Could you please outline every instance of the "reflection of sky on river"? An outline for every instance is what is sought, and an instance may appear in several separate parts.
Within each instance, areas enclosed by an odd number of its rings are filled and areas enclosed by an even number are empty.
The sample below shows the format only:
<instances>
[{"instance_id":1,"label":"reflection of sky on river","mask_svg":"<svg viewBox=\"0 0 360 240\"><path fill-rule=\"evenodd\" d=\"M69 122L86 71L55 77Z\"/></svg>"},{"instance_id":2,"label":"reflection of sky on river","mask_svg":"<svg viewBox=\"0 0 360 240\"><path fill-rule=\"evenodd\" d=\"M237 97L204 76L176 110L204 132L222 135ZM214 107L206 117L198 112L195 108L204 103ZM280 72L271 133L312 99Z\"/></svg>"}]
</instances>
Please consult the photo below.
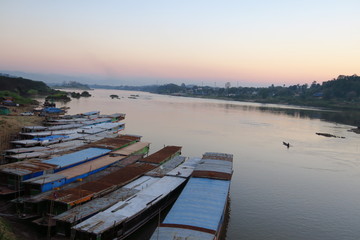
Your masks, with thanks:
<instances>
[{"instance_id":1,"label":"reflection of sky on river","mask_svg":"<svg viewBox=\"0 0 360 240\"><path fill-rule=\"evenodd\" d=\"M233 181L231 187L231 211L227 239L277 239L290 239L294 240L312 239L317 240L360 239L358 224L360 220L360 205L358 201L360 194L360 161L359 156L360 148L359 135L347 131L352 126L342 124L350 121L355 122L357 118L355 113L342 114L338 112L322 111L306 108L291 109L287 106L268 105L253 103L229 102L224 101L176 97L111 90L96 90L91 92L94 96L87 99L71 100L69 114L101 109L102 113L126 112L126 133L143 135L143 141L151 141L151 153L166 145L183 145L183 156L198 156L207 151L213 151L233 153L235 157ZM345 137L345 139L319 136L315 132L322 132ZM125 97L118 100L109 98L112 93ZM129 99L130 94L140 94L139 99ZM291 146L288 150L281 142L290 142Z\"/></svg>"}]
</instances>

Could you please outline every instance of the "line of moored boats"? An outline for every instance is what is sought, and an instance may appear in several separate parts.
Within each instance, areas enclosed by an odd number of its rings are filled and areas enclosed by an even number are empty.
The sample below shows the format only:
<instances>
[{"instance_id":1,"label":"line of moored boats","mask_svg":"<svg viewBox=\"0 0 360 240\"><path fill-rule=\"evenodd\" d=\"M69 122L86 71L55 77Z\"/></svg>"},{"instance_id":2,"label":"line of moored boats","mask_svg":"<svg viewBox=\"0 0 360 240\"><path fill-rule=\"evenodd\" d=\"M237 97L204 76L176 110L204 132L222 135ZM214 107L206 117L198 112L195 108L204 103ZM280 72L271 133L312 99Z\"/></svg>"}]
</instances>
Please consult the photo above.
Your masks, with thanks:
<instances>
[{"instance_id":1,"label":"line of moored boats","mask_svg":"<svg viewBox=\"0 0 360 240\"><path fill-rule=\"evenodd\" d=\"M164 209L173 205L163 221L159 223L150 239L219 239L224 230L224 222L233 170L233 158L232 154L206 152L202 157L189 158L181 155L181 146L166 146L149 155L150 143L141 141L142 136L127 134L120 134L125 127L125 114L100 115L98 110L76 115L54 117L45 121L43 126L24 126L17 140L12 141L13 148L4 151L0 173L0 196L9 200L12 207L11 212L20 219L30 221L47 235L54 234L63 235L70 239L124 239L133 233L155 216L163 215Z\"/></svg>"}]
</instances>

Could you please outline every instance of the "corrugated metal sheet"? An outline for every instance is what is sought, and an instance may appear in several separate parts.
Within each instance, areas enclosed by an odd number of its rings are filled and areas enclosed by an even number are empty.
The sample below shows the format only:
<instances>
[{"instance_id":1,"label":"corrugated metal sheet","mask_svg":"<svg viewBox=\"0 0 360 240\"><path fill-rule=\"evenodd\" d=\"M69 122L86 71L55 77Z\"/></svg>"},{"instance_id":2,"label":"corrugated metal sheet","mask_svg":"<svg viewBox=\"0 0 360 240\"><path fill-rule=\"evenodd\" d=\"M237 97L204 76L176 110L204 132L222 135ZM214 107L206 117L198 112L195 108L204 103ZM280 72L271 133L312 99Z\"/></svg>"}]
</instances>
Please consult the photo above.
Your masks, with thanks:
<instances>
[{"instance_id":1,"label":"corrugated metal sheet","mask_svg":"<svg viewBox=\"0 0 360 240\"><path fill-rule=\"evenodd\" d=\"M105 207L109 207L116 203L120 201L124 201L126 198L131 196L138 192L147 188L161 179L157 177L146 176L142 176L125 185L121 188L105 196L95 199L80 206L74 208L54 218L60 221L65 221L70 223L74 223L79 220L87 217L93 214L101 211L105 209ZM194 161L190 161L189 163L182 163L183 167L194 165ZM186 157L174 157L181 162ZM173 164L169 164L174 168ZM118 174L122 174L119 171ZM76 216L76 214L80 214Z\"/></svg>"},{"instance_id":2,"label":"corrugated metal sheet","mask_svg":"<svg viewBox=\"0 0 360 240\"><path fill-rule=\"evenodd\" d=\"M119 136L123 139L127 139L133 141L140 141L142 137L143 136L137 135L128 134L124 135L121 135Z\"/></svg>"},{"instance_id":3,"label":"corrugated metal sheet","mask_svg":"<svg viewBox=\"0 0 360 240\"><path fill-rule=\"evenodd\" d=\"M214 234L203 232L193 230L189 229L170 227L158 227L155 231L150 240L180 240L214 240Z\"/></svg>"},{"instance_id":4,"label":"corrugated metal sheet","mask_svg":"<svg viewBox=\"0 0 360 240\"><path fill-rule=\"evenodd\" d=\"M52 196L47 197L48 200L53 200L64 203L68 204L72 204L76 202L80 202L84 198L88 198L97 194L110 188L116 187L117 188L122 186L137 178L143 174L155 168L155 166L149 164L141 163L136 163L120 169L95 181L92 181L71 189L63 190L58 191L59 198L55 198ZM95 184L101 184L102 188L95 190L91 190ZM85 192L82 192L83 189L89 189Z\"/></svg>"},{"instance_id":5,"label":"corrugated metal sheet","mask_svg":"<svg viewBox=\"0 0 360 240\"><path fill-rule=\"evenodd\" d=\"M167 176L162 178L157 182L153 184L149 187L138 193L132 197L124 201L121 201L104 211L99 213L75 226L73 229L92 233L99 234L113 227L118 225L139 213L148 208L152 205L166 197L169 193L173 191L186 181L186 180L182 178L172 177Z\"/></svg>"},{"instance_id":6,"label":"corrugated metal sheet","mask_svg":"<svg viewBox=\"0 0 360 240\"><path fill-rule=\"evenodd\" d=\"M151 176L157 177L161 177L165 176L168 172L172 171L176 167L182 163L186 160L186 157L181 156L177 156L169 160L157 168L147 173L146 175Z\"/></svg>"},{"instance_id":7,"label":"corrugated metal sheet","mask_svg":"<svg viewBox=\"0 0 360 240\"><path fill-rule=\"evenodd\" d=\"M58 166L57 165L45 163L38 161L26 161L22 162L21 162L4 165L2 169L0 171L6 173L22 176L30 174L47 170L52 169L53 169Z\"/></svg>"},{"instance_id":8,"label":"corrugated metal sheet","mask_svg":"<svg viewBox=\"0 0 360 240\"><path fill-rule=\"evenodd\" d=\"M44 151L50 149L47 147L40 146L36 147L22 148L18 148L5 150L6 153L15 154L27 153L32 152L39 152Z\"/></svg>"},{"instance_id":9,"label":"corrugated metal sheet","mask_svg":"<svg viewBox=\"0 0 360 240\"><path fill-rule=\"evenodd\" d=\"M201 160L201 158L190 158L179 166L177 167L173 170L167 173L166 175L171 176L183 177L187 178L190 177L193 172L195 168Z\"/></svg>"},{"instance_id":10,"label":"corrugated metal sheet","mask_svg":"<svg viewBox=\"0 0 360 240\"><path fill-rule=\"evenodd\" d=\"M25 131L38 131L47 129L47 127L41 126L24 126L22 129Z\"/></svg>"},{"instance_id":11,"label":"corrugated metal sheet","mask_svg":"<svg viewBox=\"0 0 360 240\"><path fill-rule=\"evenodd\" d=\"M195 169L193 175L195 177L201 177L214 178L219 179L230 180L232 175L233 170L232 167L232 162L227 160L204 159L203 159L201 161Z\"/></svg>"},{"instance_id":12,"label":"corrugated metal sheet","mask_svg":"<svg viewBox=\"0 0 360 240\"><path fill-rule=\"evenodd\" d=\"M193 177L197 177L212 178L217 179L230 180L232 176L233 170L233 156L232 154L220 153L216 153L210 152L204 154L201 162L200 163L196 168L193 173Z\"/></svg>"},{"instance_id":13,"label":"corrugated metal sheet","mask_svg":"<svg viewBox=\"0 0 360 240\"><path fill-rule=\"evenodd\" d=\"M94 214L104 210L119 202L119 201L123 201L139 192L140 191L158 181L160 179L152 177L144 176L124 186L123 187L112 192L103 197L97 198L80 206L71 209L55 217L56 220L65 222L74 223L80 220L84 220Z\"/></svg>"},{"instance_id":14,"label":"corrugated metal sheet","mask_svg":"<svg viewBox=\"0 0 360 240\"><path fill-rule=\"evenodd\" d=\"M33 138L40 137L44 137L54 135L67 135L71 134L76 133L76 130L58 130L56 131L48 131L38 132L24 133L20 133L21 135L33 137Z\"/></svg>"},{"instance_id":15,"label":"corrugated metal sheet","mask_svg":"<svg viewBox=\"0 0 360 240\"><path fill-rule=\"evenodd\" d=\"M122 147L125 145L129 144L134 141L128 139L121 136L113 138L107 138L91 143L86 145L85 147L93 147L104 148L114 150Z\"/></svg>"},{"instance_id":16,"label":"corrugated metal sheet","mask_svg":"<svg viewBox=\"0 0 360 240\"><path fill-rule=\"evenodd\" d=\"M224 153L210 152L206 152L203 156L204 159L213 159L222 160L233 161L233 156L232 154Z\"/></svg>"},{"instance_id":17,"label":"corrugated metal sheet","mask_svg":"<svg viewBox=\"0 0 360 240\"><path fill-rule=\"evenodd\" d=\"M108 155L106 156L100 157L96 159L82 164L62 171L58 172L65 176L69 179L86 173L90 173L95 170L112 164L125 158L125 156L112 157Z\"/></svg>"},{"instance_id":18,"label":"corrugated metal sheet","mask_svg":"<svg viewBox=\"0 0 360 240\"><path fill-rule=\"evenodd\" d=\"M64 130L69 129L78 128L83 126L84 125L79 123L75 123L73 124L61 125L57 126L47 127L47 129L45 130L50 131Z\"/></svg>"},{"instance_id":19,"label":"corrugated metal sheet","mask_svg":"<svg viewBox=\"0 0 360 240\"><path fill-rule=\"evenodd\" d=\"M101 171L94 173L91 178L85 179L84 182L74 182L66 185L62 187L62 190L75 188L76 187L89 181L96 181L109 174L113 172L117 171L121 168L132 163L133 163L141 157L138 155L133 155L128 157L127 157L123 160L114 164L107 168ZM45 200L49 195L54 194L55 189L52 191L30 196L25 196L21 197L21 201L32 203L38 203ZM123 163L127 161L127 164Z\"/></svg>"},{"instance_id":20,"label":"corrugated metal sheet","mask_svg":"<svg viewBox=\"0 0 360 240\"><path fill-rule=\"evenodd\" d=\"M145 162L152 163L160 164L164 162L170 158L177 154L178 154L182 153L180 152L182 147L178 146L167 146L162 149L141 160L141 161Z\"/></svg>"},{"instance_id":21,"label":"corrugated metal sheet","mask_svg":"<svg viewBox=\"0 0 360 240\"><path fill-rule=\"evenodd\" d=\"M49 160L45 160L41 162L51 164L59 166L58 167L58 168L62 168L76 164L95 158L101 156L110 152L111 151L107 149L97 148L89 148L80 151L68 154L58 157L53 158Z\"/></svg>"},{"instance_id":22,"label":"corrugated metal sheet","mask_svg":"<svg viewBox=\"0 0 360 240\"><path fill-rule=\"evenodd\" d=\"M7 156L7 158L13 159L18 161L26 159L35 158L44 158L50 155L46 152L30 152L28 153L15 154L13 155Z\"/></svg>"},{"instance_id":23,"label":"corrugated metal sheet","mask_svg":"<svg viewBox=\"0 0 360 240\"><path fill-rule=\"evenodd\" d=\"M165 224L174 224L185 225L217 231L224 213L225 208L230 185L230 181L201 178L191 178L163 222Z\"/></svg>"},{"instance_id":24,"label":"corrugated metal sheet","mask_svg":"<svg viewBox=\"0 0 360 240\"><path fill-rule=\"evenodd\" d=\"M151 144L147 142L137 142L133 144L116 151L111 152L111 155L115 155L113 156L120 155L127 156L132 154L138 151L139 151L144 148L149 146Z\"/></svg>"},{"instance_id":25,"label":"corrugated metal sheet","mask_svg":"<svg viewBox=\"0 0 360 240\"><path fill-rule=\"evenodd\" d=\"M40 142L35 140L17 140L15 141L11 141L11 143L15 145L30 146L35 146L40 144Z\"/></svg>"},{"instance_id":26,"label":"corrugated metal sheet","mask_svg":"<svg viewBox=\"0 0 360 240\"><path fill-rule=\"evenodd\" d=\"M77 130L78 133L87 134L94 134L99 133L104 131L104 129L97 127L94 127L90 128L82 128Z\"/></svg>"},{"instance_id":27,"label":"corrugated metal sheet","mask_svg":"<svg viewBox=\"0 0 360 240\"><path fill-rule=\"evenodd\" d=\"M84 220L100 211L104 210L109 207L116 203L129 197L135 194L140 191L133 189L134 190L124 189L119 189L109 194L106 198L96 198L89 202L79 206L77 206L53 218L57 221L67 222L72 224L77 222L80 220Z\"/></svg>"},{"instance_id":28,"label":"corrugated metal sheet","mask_svg":"<svg viewBox=\"0 0 360 240\"><path fill-rule=\"evenodd\" d=\"M136 179L130 183L122 187L122 189L134 189L139 191L143 190L147 188L153 184L160 180L161 179L157 177L145 176L141 176L140 178Z\"/></svg>"},{"instance_id":29,"label":"corrugated metal sheet","mask_svg":"<svg viewBox=\"0 0 360 240\"><path fill-rule=\"evenodd\" d=\"M72 146L79 146L84 145L83 141L81 140L73 140L75 141L65 142L54 144L47 146L48 149L55 149L55 148L59 149L64 148L68 148Z\"/></svg>"}]
</instances>

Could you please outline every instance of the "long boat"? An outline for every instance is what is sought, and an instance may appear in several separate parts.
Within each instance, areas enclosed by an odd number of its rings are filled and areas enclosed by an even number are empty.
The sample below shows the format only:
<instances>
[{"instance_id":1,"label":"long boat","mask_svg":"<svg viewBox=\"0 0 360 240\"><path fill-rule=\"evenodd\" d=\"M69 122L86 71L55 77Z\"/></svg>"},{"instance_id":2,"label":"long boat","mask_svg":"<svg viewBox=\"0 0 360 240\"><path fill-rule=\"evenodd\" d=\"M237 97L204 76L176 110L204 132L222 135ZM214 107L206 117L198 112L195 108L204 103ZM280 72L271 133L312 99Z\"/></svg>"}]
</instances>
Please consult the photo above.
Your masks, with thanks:
<instances>
[{"instance_id":1,"label":"long boat","mask_svg":"<svg viewBox=\"0 0 360 240\"><path fill-rule=\"evenodd\" d=\"M70 237L71 227L89 218L97 213L106 209L110 207L118 202L128 198L134 195L140 191L154 183L181 164L186 160L186 157L180 156L176 156L169 160L165 163L158 167L146 173L142 176L134 180L120 188L101 197L96 198L86 203L77 206L53 218L56 222L56 229L58 234L63 235Z\"/></svg>"},{"instance_id":2,"label":"long boat","mask_svg":"<svg viewBox=\"0 0 360 240\"><path fill-rule=\"evenodd\" d=\"M191 239L214 240L219 239L223 229L224 218L227 205L231 178L233 171L232 165L233 155L229 154L215 153L205 153L201 161L198 166L194 171L192 177L187 184L165 219L155 231L150 240L186 239Z\"/></svg>"},{"instance_id":3,"label":"long boat","mask_svg":"<svg viewBox=\"0 0 360 240\"><path fill-rule=\"evenodd\" d=\"M82 179L91 175L106 168L130 155L138 154L142 154L148 152L150 143L144 142L137 142L121 149L116 151L122 154L116 157L109 154L87 162L78 165L70 168L66 168L61 171L57 171L51 174L47 174L24 181L23 182L26 195L32 195L58 188L66 184Z\"/></svg>"},{"instance_id":4,"label":"long boat","mask_svg":"<svg viewBox=\"0 0 360 240\"><path fill-rule=\"evenodd\" d=\"M1 182L0 191L0 195L6 195L16 193L23 189L23 182L29 179L41 176L42 175L50 173L55 173L75 166L95 159L108 154L111 150L103 148L88 148L77 152L66 154L62 156L53 158L49 160L32 160L13 163L2 165L0 169L0 178Z\"/></svg>"},{"instance_id":5,"label":"long boat","mask_svg":"<svg viewBox=\"0 0 360 240\"><path fill-rule=\"evenodd\" d=\"M85 126L80 128L69 130L53 131L28 133L35 136L40 136L45 135L42 137L36 137L32 139L19 140L11 141L12 144L16 147L44 146L56 143L78 139L82 138L86 135L94 135L100 133L117 133L125 128L125 123L117 122L112 123L102 123L92 126Z\"/></svg>"},{"instance_id":6,"label":"long boat","mask_svg":"<svg viewBox=\"0 0 360 240\"><path fill-rule=\"evenodd\" d=\"M163 177L140 191L134 195L115 204L109 208L78 224L73 227L71 233L71 239L92 239L96 240L109 239L122 239L128 236L142 226L170 204L175 201L185 183L190 176L195 164L201 160L198 158L192 158L188 160L192 164L189 164L185 167L181 165L168 173Z\"/></svg>"},{"instance_id":7,"label":"long boat","mask_svg":"<svg viewBox=\"0 0 360 240\"><path fill-rule=\"evenodd\" d=\"M75 166L100 157L112 151L116 151L139 141L141 136L125 135L118 136L120 137L104 139L98 142L91 143L82 149L78 149L78 151L66 154L47 160L30 160L8 164L0 166L0 176L1 182L0 191L0 195L12 194L23 189L23 182L27 180L47 174L55 173L66 169L67 168ZM127 151L131 153L131 149Z\"/></svg>"},{"instance_id":8,"label":"long boat","mask_svg":"<svg viewBox=\"0 0 360 240\"><path fill-rule=\"evenodd\" d=\"M169 160L179 155L180 153L181 147L175 146L167 146L162 149L145 158L141 159L141 162L137 162L126 166L108 174L98 179L77 186L73 188L68 188L65 190L60 190L44 197L45 203L41 204L44 206L49 205L42 208L47 209L51 208L51 215L56 215L68 210L80 204L83 204L91 200L98 198L116 190L117 189L140 177L150 171L160 167L159 164L151 163L155 160L154 156L159 159L158 161L162 163L161 167L164 171L177 164L180 160L174 160L172 165L164 163L164 160ZM49 218L47 215L47 217L35 220L34 222L40 225L48 226ZM128 154L129 151L124 148L117 151L113 158L119 157L123 157L124 154ZM161 170L156 171L161 175ZM86 217L86 213L80 216Z\"/></svg>"}]
</instances>

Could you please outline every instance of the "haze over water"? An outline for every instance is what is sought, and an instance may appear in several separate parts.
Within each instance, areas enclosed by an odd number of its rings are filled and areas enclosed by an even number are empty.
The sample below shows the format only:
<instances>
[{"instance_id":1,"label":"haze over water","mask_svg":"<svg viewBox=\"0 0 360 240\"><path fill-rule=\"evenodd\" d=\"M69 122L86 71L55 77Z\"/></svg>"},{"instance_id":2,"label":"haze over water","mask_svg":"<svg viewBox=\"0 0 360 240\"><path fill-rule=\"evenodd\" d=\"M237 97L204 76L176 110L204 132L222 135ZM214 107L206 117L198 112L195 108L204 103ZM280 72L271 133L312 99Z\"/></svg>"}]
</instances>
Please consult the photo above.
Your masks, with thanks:
<instances>
[{"instance_id":1,"label":"haze over water","mask_svg":"<svg viewBox=\"0 0 360 240\"><path fill-rule=\"evenodd\" d=\"M95 90L90 92L94 97L75 99L65 105L70 107L68 114L74 114L88 111L99 110L104 114L121 112L126 114L126 127L124 133L143 135L142 141L151 142L150 153L154 152L166 145L183 145L182 153L185 157L200 156L205 152L222 152L234 154L234 168L230 196L230 216L226 239L230 240L237 239L256 240L260 239L275 240L302 240L306 239L315 240L351 240L360 239L360 206L359 202L360 190L360 161L359 157L360 147L359 135L348 131L352 126L320 120L329 113L314 109L294 108L287 106L176 97L114 90ZM328 138L316 135L316 132L329 133L346 138ZM110 99L110 94L117 94L124 99ZM130 94L140 94L139 99L129 99ZM283 145L283 141L291 143L289 150Z\"/></svg>"}]
</instances>

